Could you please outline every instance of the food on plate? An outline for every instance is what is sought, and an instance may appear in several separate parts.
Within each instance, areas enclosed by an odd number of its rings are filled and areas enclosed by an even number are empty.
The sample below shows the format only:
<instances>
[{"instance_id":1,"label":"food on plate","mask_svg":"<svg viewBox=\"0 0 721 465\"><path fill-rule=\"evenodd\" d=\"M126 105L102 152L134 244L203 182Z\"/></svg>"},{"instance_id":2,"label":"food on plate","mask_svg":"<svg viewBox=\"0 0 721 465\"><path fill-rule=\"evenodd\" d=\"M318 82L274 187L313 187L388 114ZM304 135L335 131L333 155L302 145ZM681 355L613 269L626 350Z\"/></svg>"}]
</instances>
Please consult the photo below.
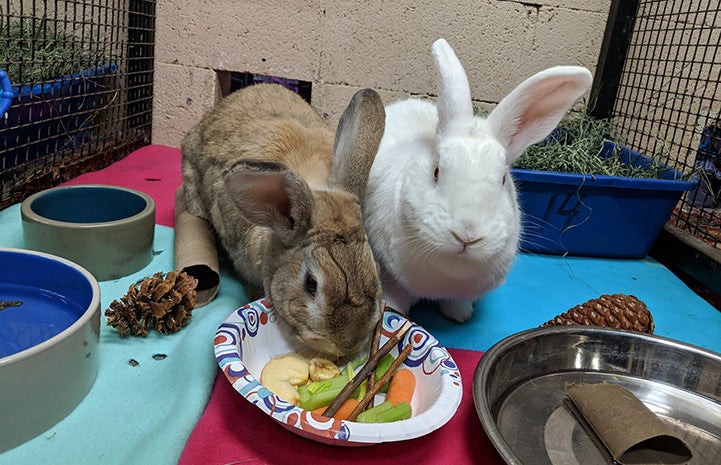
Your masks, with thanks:
<instances>
[{"instance_id":1,"label":"food on plate","mask_svg":"<svg viewBox=\"0 0 721 465\"><path fill-rule=\"evenodd\" d=\"M384 401L384 402L363 412L358 415L356 421L362 423L384 423L403 420L410 418L412 415L412 410L410 404L407 402L403 402L396 404L390 401Z\"/></svg>"},{"instance_id":2,"label":"food on plate","mask_svg":"<svg viewBox=\"0 0 721 465\"><path fill-rule=\"evenodd\" d=\"M395 359L391 354L387 354L380 359L376 368L376 372L375 379L380 379L388 371L392 364ZM379 392L387 392L389 386L386 382L386 384L380 387Z\"/></svg>"},{"instance_id":3,"label":"food on plate","mask_svg":"<svg viewBox=\"0 0 721 465\"><path fill-rule=\"evenodd\" d=\"M261 373L260 380L261 384L280 398L295 405L299 405L300 401L300 396L297 389L297 386L305 385L309 379L309 362L299 356L293 355L286 355L271 359L264 367Z\"/></svg>"},{"instance_id":4,"label":"food on plate","mask_svg":"<svg viewBox=\"0 0 721 465\"><path fill-rule=\"evenodd\" d=\"M410 404L412 398L416 383L415 375L408 369L403 368L396 371L391 380L389 386L386 396L386 401L393 403L395 405L405 402Z\"/></svg>"},{"instance_id":5,"label":"food on plate","mask_svg":"<svg viewBox=\"0 0 721 465\"><path fill-rule=\"evenodd\" d=\"M298 390L299 398L299 406L307 410L314 410L320 407L327 407L338 395L348 382L348 377L344 373L334 378L314 382L303 386L299 386Z\"/></svg>"},{"instance_id":6,"label":"food on plate","mask_svg":"<svg viewBox=\"0 0 721 465\"><path fill-rule=\"evenodd\" d=\"M411 326L410 322L406 321L395 333L391 334L387 341L382 346L377 349L372 346L368 360L358 372L344 387L333 402L332 401L324 415L328 417L332 417L344 401L353 394L356 389L363 383L370 379L374 379L377 365L381 358L391 351L402 339ZM356 409L355 415L365 409L373 398L379 387L383 385L389 378L378 381L370 391L365 396ZM412 349L412 345L409 343L394 361L389 370L390 371L383 376L387 376L395 371ZM350 420L355 419L352 413ZM376 340L375 335L373 340Z\"/></svg>"},{"instance_id":7,"label":"food on plate","mask_svg":"<svg viewBox=\"0 0 721 465\"><path fill-rule=\"evenodd\" d=\"M311 359L309 362L309 376L312 381L320 381L336 377L342 373L334 362L323 358L316 357Z\"/></svg>"},{"instance_id":8,"label":"food on plate","mask_svg":"<svg viewBox=\"0 0 721 465\"><path fill-rule=\"evenodd\" d=\"M374 400L376 394L380 391L381 387L390 382L400 365L410 353L412 349L412 345L408 343L403 349L397 358L393 362L386 373L381 377L377 381L362 399L359 404L349 416L347 420L354 421L357 416L368 408ZM343 393L343 391L336 400L329 407L324 415L332 417L335 412L332 408L335 402L341 401Z\"/></svg>"},{"instance_id":9,"label":"food on plate","mask_svg":"<svg viewBox=\"0 0 721 465\"><path fill-rule=\"evenodd\" d=\"M357 399L351 397L344 402L338 410L333 418L340 420L346 420L349 416L354 410L359 403ZM322 406L312 411L312 412L322 416L327 406Z\"/></svg>"},{"instance_id":10,"label":"food on plate","mask_svg":"<svg viewBox=\"0 0 721 465\"><path fill-rule=\"evenodd\" d=\"M379 337L374 337L370 354L351 361L342 369L330 360L316 358L306 361L295 354L274 358L264 367L261 376L261 383L280 398L320 415L337 419L370 423L396 421L409 418L412 414L411 402L416 383L415 375L408 368L399 368L413 348L412 344L406 344L396 358L390 354L391 349L397 346L411 325L407 322L393 334L383 346L378 347ZM373 406L376 395L388 391L381 404Z\"/></svg>"}]
</instances>

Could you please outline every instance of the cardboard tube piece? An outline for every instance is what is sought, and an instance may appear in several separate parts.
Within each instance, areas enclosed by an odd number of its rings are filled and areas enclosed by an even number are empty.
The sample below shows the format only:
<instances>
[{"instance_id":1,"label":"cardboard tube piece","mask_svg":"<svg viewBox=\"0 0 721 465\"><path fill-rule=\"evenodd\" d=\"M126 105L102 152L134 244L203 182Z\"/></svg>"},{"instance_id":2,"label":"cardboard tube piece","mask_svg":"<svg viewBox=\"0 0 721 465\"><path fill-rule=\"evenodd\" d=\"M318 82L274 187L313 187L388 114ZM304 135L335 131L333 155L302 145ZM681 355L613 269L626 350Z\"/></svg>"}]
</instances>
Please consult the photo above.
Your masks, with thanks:
<instances>
[{"instance_id":1,"label":"cardboard tube piece","mask_svg":"<svg viewBox=\"0 0 721 465\"><path fill-rule=\"evenodd\" d=\"M198 280L196 291L196 306L201 307L212 301L217 293L220 281L219 263L216 239L212 228L207 220L193 215L188 212L185 203L183 184L177 190L175 196L175 216L174 257L176 270L185 272Z\"/></svg>"},{"instance_id":2,"label":"cardboard tube piece","mask_svg":"<svg viewBox=\"0 0 721 465\"><path fill-rule=\"evenodd\" d=\"M692 459L692 453L688 446L657 416L649 409L632 393L622 386L608 383L566 385L566 392L580 413L609 451L616 462L622 465L678 465L686 463Z\"/></svg>"}]
</instances>

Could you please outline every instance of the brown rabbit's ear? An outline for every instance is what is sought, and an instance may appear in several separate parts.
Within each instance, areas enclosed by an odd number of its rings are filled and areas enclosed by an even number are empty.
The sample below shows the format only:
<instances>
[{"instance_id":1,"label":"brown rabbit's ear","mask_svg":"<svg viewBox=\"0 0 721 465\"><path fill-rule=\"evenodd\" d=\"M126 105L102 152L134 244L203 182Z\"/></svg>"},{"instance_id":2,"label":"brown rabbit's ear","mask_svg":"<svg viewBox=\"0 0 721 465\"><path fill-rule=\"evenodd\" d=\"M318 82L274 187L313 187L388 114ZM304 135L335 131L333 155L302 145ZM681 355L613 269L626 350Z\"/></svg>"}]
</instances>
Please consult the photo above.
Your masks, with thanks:
<instances>
[{"instance_id":1,"label":"brown rabbit's ear","mask_svg":"<svg viewBox=\"0 0 721 465\"><path fill-rule=\"evenodd\" d=\"M292 244L304 238L311 224L313 207L313 200L309 186L292 170L283 164L257 161L242 161L234 166L225 176L225 185L229 196L244 217L253 224L272 228L283 243Z\"/></svg>"},{"instance_id":2,"label":"brown rabbit's ear","mask_svg":"<svg viewBox=\"0 0 721 465\"><path fill-rule=\"evenodd\" d=\"M379 95L373 89L362 89L355 94L340 119L335 136L333 162L333 166L330 180L332 185L342 188L362 199L371 167L384 131L385 123L385 111Z\"/></svg>"}]
</instances>

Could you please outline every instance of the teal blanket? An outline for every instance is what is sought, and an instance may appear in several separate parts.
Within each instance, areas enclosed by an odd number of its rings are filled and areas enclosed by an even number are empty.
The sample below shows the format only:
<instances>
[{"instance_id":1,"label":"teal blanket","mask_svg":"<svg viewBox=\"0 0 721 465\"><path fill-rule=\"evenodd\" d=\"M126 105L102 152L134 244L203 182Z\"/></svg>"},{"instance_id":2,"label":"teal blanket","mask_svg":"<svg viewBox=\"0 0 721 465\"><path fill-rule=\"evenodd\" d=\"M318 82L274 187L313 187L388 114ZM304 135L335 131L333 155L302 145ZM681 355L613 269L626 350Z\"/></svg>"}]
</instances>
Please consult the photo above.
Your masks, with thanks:
<instances>
[{"instance_id":1,"label":"teal blanket","mask_svg":"<svg viewBox=\"0 0 721 465\"><path fill-rule=\"evenodd\" d=\"M226 279L213 305L196 309L188 327L172 335L159 335L153 331L145 338L134 337L120 338L114 328L106 325L106 317L102 317L99 349L100 367L96 382L87 396L71 414L53 428L30 441L0 455L0 465L46 464L51 465L176 464L188 437L206 405L217 369L212 344L215 331L223 320L246 300L243 289L232 276ZM173 228L155 226L154 257L149 265L135 274L116 280L100 282L102 311L112 302L126 294L130 285L159 271L165 272L173 270ZM0 247L23 248L19 204L0 211Z\"/></svg>"},{"instance_id":2,"label":"teal blanket","mask_svg":"<svg viewBox=\"0 0 721 465\"><path fill-rule=\"evenodd\" d=\"M175 334L167 336L151 333L145 338L121 338L103 319L100 340L100 369L97 381L86 398L65 420L29 442L0 455L0 465L63 464L71 465L175 464L208 399L217 369L213 354L212 339L217 326L247 298L232 271L223 268L220 293L210 305L195 310L190 326ZM503 338L516 332L535 327L573 306L605 293L631 293L645 302L652 311L656 324L656 334L673 338L721 352L721 314L689 289L668 270L653 260L611 260L520 254L505 284L477 303L475 315L467 324L459 325L442 318L431 304L422 304L414 308L411 316L448 347L484 351ZM173 270L173 229L157 225L153 260L145 269L121 279L100 283L103 310L126 293L130 285L158 271ZM23 248L19 205L0 211L0 247Z\"/></svg>"}]
</instances>

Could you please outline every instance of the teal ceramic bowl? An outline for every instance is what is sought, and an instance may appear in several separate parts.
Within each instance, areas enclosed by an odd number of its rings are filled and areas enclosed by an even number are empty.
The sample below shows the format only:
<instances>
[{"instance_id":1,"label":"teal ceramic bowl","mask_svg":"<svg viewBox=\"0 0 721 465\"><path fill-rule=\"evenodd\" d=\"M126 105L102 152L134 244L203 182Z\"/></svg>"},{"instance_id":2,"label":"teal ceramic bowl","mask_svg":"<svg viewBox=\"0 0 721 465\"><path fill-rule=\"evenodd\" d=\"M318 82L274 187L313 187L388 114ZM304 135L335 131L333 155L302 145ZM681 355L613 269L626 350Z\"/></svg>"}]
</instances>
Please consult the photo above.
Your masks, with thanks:
<instances>
[{"instance_id":1,"label":"teal ceramic bowl","mask_svg":"<svg viewBox=\"0 0 721 465\"><path fill-rule=\"evenodd\" d=\"M36 193L21 203L21 214L24 243L26 248L64 257L84 267L100 281L112 280L134 273L147 265L152 258L155 222L155 201L148 195L135 189L106 185L92 185L88 184L57 187Z\"/></svg>"},{"instance_id":2,"label":"teal ceramic bowl","mask_svg":"<svg viewBox=\"0 0 721 465\"><path fill-rule=\"evenodd\" d=\"M0 248L0 349L0 453L17 446L48 430L74 410L89 392L95 381L99 366L100 292L97 281L87 270L68 260L40 252L17 249Z\"/></svg>"}]
</instances>

